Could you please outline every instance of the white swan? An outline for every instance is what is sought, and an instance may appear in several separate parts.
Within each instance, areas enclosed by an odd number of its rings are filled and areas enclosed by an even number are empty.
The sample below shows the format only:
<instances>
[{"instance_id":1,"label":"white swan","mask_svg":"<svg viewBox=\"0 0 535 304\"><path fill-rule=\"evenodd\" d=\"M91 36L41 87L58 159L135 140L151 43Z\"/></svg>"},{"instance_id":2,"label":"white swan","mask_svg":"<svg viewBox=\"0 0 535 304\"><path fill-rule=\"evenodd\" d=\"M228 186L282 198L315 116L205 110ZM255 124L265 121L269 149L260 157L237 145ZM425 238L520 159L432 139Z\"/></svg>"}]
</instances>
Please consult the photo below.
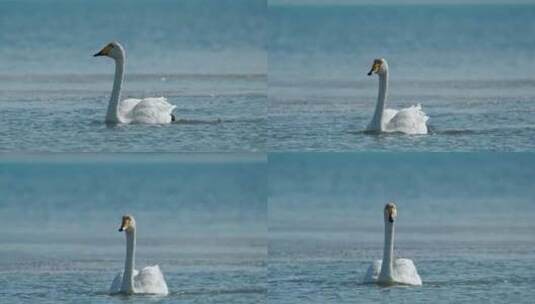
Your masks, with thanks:
<instances>
[{"instance_id":1,"label":"white swan","mask_svg":"<svg viewBox=\"0 0 535 304\"><path fill-rule=\"evenodd\" d=\"M127 99L120 102L121 89L124 78L125 61L126 61L124 48L117 42L111 42L93 56L106 56L115 60L116 67L112 92L105 119L106 123L134 123L157 124L168 124L175 120L175 117L172 113L176 106L169 103L165 97L155 97L140 99Z\"/></svg>"},{"instance_id":2,"label":"white swan","mask_svg":"<svg viewBox=\"0 0 535 304\"><path fill-rule=\"evenodd\" d=\"M376 283L382 285L391 285L398 284L419 286L423 285L421 279L412 260L401 258L394 259L393 253L394 233L394 222L397 215L397 209L395 203L388 203L385 207L384 211L385 227L385 233L383 259L374 261L367 271L364 280L365 283Z\"/></svg>"},{"instance_id":3,"label":"white swan","mask_svg":"<svg viewBox=\"0 0 535 304\"><path fill-rule=\"evenodd\" d=\"M388 82L388 65L385 59L375 59L371 69L367 76L371 76L373 72L379 75L379 90L376 108L372 119L367 128L367 131L378 132L401 132L407 134L428 134L428 129L426 123L428 116L423 112L420 104L399 110L389 109L385 109L385 103L387 98Z\"/></svg>"},{"instance_id":4,"label":"white swan","mask_svg":"<svg viewBox=\"0 0 535 304\"><path fill-rule=\"evenodd\" d=\"M135 268L136 225L133 216L129 215L122 216L122 222L119 231L125 231L127 244L126 249L126 256L124 272L118 273L112 283L110 290L110 294L143 294L164 295L168 295L168 288L163 275L158 265L144 267L139 273Z\"/></svg>"}]
</instances>

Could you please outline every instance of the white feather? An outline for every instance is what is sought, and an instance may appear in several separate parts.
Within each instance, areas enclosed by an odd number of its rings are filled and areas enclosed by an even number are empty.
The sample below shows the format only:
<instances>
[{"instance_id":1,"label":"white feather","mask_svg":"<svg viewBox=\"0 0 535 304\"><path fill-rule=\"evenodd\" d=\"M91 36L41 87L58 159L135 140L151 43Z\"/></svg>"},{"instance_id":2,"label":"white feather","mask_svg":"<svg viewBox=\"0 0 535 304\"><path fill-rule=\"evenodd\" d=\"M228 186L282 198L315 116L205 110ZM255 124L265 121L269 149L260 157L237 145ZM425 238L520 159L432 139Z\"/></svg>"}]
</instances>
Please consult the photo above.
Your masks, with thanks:
<instances>
[{"instance_id":1,"label":"white feather","mask_svg":"<svg viewBox=\"0 0 535 304\"><path fill-rule=\"evenodd\" d=\"M421 104L417 104L400 110L387 109L383 112L383 116L384 128L383 132L399 132L407 134L428 134L428 129L426 123L429 118L422 110Z\"/></svg>"},{"instance_id":2,"label":"white feather","mask_svg":"<svg viewBox=\"0 0 535 304\"><path fill-rule=\"evenodd\" d=\"M393 268L394 274L393 272L394 283L399 284L418 286L422 286L422 281L412 260L404 258L398 258L394 260ZM364 278L363 282L369 284L378 283L378 280L381 269L382 264L382 260L380 259L372 262L367 271Z\"/></svg>"},{"instance_id":3,"label":"white feather","mask_svg":"<svg viewBox=\"0 0 535 304\"><path fill-rule=\"evenodd\" d=\"M162 272L157 264L152 266L147 266L140 271L136 270L133 271L134 287L134 294L146 294L161 295L163 296L168 295L168 288ZM119 272L115 277L111 285L110 290L110 294L118 294L122 293L121 288L123 276L123 272Z\"/></svg>"},{"instance_id":4,"label":"white feather","mask_svg":"<svg viewBox=\"0 0 535 304\"><path fill-rule=\"evenodd\" d=\"M119 105L119 115L122 123L134 123L157 124L166 124L172 121L171 115L176 106L168 103L166 97L148 97L150 98L138 99L127 99L122 101Z\"/></svg>"}]
</instances>

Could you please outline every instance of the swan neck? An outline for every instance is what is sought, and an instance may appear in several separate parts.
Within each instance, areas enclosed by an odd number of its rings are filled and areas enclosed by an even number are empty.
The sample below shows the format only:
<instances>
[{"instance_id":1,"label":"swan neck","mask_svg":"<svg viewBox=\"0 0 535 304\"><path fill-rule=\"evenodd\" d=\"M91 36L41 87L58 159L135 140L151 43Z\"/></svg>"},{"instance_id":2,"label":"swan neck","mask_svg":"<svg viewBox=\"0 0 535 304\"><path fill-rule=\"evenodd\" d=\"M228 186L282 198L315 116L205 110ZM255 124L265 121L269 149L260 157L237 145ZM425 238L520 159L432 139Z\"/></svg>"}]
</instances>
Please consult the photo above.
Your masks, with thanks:
<instances>
[{"instance_id":1,"label":"swan neck","mask_svg":"<svg viewBox=\"0 0 535 304\"><path fill-rule=\"evenodd\" d=\"M393 265L393 260L394 238L394 223L388 222L390 221L385 221L385 231L384 248L382 264L380 275L380 278L383 280L392 281Z\"/></svg>"},{"instance_id":2,"label":"swan neck","mask_svg":"<svg viewBox=\"0 0 535 304\"><path fill-rule=\"evenodd\" d=\"M383 131L383 114L387 97L388 85L388 70L385 70L383 73L379 74L379 85L377 102L374 114L372 121L372 127L379 131Z\"/></svg>"},{"instance_id":3,"label":"swan neck","mask_svg":"<svg viewBox=\"0 0 535 304\"><path fill-rule=\"evenodd\" d=\"M124 58L120 57L115 60L115 71L113 87L107 111L106 118L106 122L115 123L119 123L120 121L118 111L118 107L120 99L122 83L123 83L124 77L125 62Z\"/></svg>"},{"instance_id":4,"label":"swan neck","mask_svg":"<svg viewBox=\"0 0 535 304\"><path fill-rule=\"evenodd\" d=\"M135 228L134 230L126 232L126 252L125 267L123 275L122 290L127 293L133 293L134 289L133 287L134 278L133 280L134 274L133 274L135 267L135 253L136 241Z\"/></svg>"}]
</instances>

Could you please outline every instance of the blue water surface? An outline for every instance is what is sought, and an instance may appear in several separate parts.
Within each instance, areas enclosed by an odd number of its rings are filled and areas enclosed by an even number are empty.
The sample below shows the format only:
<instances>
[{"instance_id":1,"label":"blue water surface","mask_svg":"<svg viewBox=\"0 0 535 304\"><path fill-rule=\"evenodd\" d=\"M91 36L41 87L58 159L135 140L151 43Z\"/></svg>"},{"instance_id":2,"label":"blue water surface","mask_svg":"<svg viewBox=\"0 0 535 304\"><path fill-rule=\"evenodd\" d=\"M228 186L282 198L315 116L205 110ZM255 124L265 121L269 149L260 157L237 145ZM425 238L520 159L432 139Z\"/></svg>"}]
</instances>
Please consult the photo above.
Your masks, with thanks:
<instances>
[{"instance_id":1,"label":"blue water surface","mask_svg":"<svg viewBox=\"0 0 535 304\"><path fill-rule=\"evenodd\" d=\"M411 1L411 5L402 5L403 1L389 1L375 6L369 1L312 1L271 1L269 7L269 58L268 62L269 112L268 150L274 151L533 151L535 147L535 101L534 54L535 40L530 39L535 31L535 6L531 4L477 4L444 4L440 1L428 2ZM429 117L430 134L425 136L405 136L400 134L372 135L363 132L371 119L377 98L377 78L367 76L374 58L387 58L390 68L390 91L387 107L398 109L420 103Z\"/></svg>"},{"instance_id":2,"label":"blue water surface","mask_svg":"<svg viewBox=\"0 0 535 304\"><path fill-rule=\"evenodd\" d=\"M273 303L444 303L460 302L481 303L530 303L535 269L535 226L531 215L535 212L535 191L531 182L535 179L535 156L531 154L504 153L411 153L311 154L296 153L269 155L269 225L268 302ZM361 283L372 260L382 258L384 231L383 207L389 201L394 201L399 209L396 221L395 256L413 259L423 282L423 287L396 287L385 288Z\"/></svg>"},{"instance_id":3,"label":"blue water surface","mask_svg":"<svg viewBox=\"0 0 535 304\"><path fill-rule=\"evenodd\" d=\"M0 122L0 151L124 151L128 152L225 151L243 152L264 150L265 144L266 90L265 1L234 0L132 1L106 0L84 1L50 0L24 0L20 1L0 0L0 7ZM112 85L114 68L111 60L91 56L112 40L119 40L127 51L126 76L122 98L167 97L169 102L177 106L175 113L179 123L165 126L150 126L130 125L108 128L103 122Z\"/></svg>"},{"instance_id":4,"label":"blue water surface","mask_svg":"<svg viewBox=\"0 0 535 304\"><path fill-rule=\"evenodd\" d=\"M266 222L266 165L264 155L243 155L87 154L59 154L55 155L4 156L0 161L0 218L0 302L8 303L264 303L266 295ZM124 266L125 238L118 230L122 214L130 213L136 218L137 234L136 264L138 269L148 265L160 264L171 293L165 297L132 296L128 297L109 296L108 291L114 277Z\"/></svg>"}]
</instances>

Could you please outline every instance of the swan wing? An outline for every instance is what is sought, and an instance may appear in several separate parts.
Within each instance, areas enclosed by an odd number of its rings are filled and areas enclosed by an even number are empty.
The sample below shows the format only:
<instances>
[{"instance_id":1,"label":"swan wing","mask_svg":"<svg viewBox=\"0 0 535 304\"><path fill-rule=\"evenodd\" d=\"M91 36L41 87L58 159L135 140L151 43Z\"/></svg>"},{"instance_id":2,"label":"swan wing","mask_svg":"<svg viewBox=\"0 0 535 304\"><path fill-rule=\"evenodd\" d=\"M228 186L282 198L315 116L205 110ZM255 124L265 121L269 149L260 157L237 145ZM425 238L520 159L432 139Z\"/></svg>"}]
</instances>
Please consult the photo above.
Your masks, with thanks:
<instances>
[{"instance_id":1,"label":"swan wing","mask_svg":"<svg viewBox=\"0 0 535 304\"><path fill-rule=\"evenodd\" d=\"M128 122L130 122L132 112L136 105L140 103L143 99L130 98L124 100L120 102L119 107L118 106L119 117Z\"/></svg>"},{"instance_id":2,"label":"swan wing","mask_svg":"<svg viewBox=\"0 0 535 304\"><path fill-rule=\"evenodd\" d=\"M140 293L160 295L168 295L168 288L162 272L157 264L153 266L148 266L142 269L134 278L134 288L136 293Z\"/></svg>"},{"instance_id":3,"label":"swan wing","mask_svg":"<svg viewBox=\"0 0 535 304\"><path fill-rule=\"evenodd\" d=\"M115 277L112 282L110 289L110 294L115 294L120 293L122 282L122 272L119 272Z\"/></svg>"},{"instance_id":4,"label":"swan wing","mask_svg":"<svg viewBox=\"0 0 535 304\"><path fill-rule=\"evenodd\" d=\"M396 282L409 285L422 286L422 281L412 260L403 258L395 259L394 267L394 271L396 275Z\"/></svg>"},{"instance_id":5,"label":"swan wing","mask_svg":"<svg viewBox=\"0 0 535 304\"><path fill-rule=\"evenodd\" d=\"M394 109L392 109L386 108L388 109L384 109L383 114L383 120L384 124L388 124L392 119L399 111Z\"/></svg>"},{"instance_id":6,"label":"swan wing","mask_svg":"<svg viewBox=\"0 0 535 304\"><path fill-rule=\"evenodd\" d=\"M372 263L369 267L365 275L363 282L366 283L376 283L378 279L382 263L382 260L376 260L372 262Z\"/></svg>"},{"instance_id":7,"label":"swan wing","mask_svg":"<svg viewBox=\"0 0 535 304\"><path fill-rule=\"evenodd\" d=\"M171 123L172 119L171 115L172 111L177 107L169 103L165 97L159 97L157 98L145 98L138 101L130 110L127 114L131 121L131 122L138 123L161 124Z\"/></svg>"},{"instance_id":8,"label":"swan wing","mask_svg":"<svg viewBox=\"0 0 535 304\"><path fill-rule=\"evenodd\" d=\"M405 108L398 111L386 122L386 132L401 132L407 134L428 134L428 129L426 123L429 117L424 113L420 104Z\"/></svg>"}]
</instances>

